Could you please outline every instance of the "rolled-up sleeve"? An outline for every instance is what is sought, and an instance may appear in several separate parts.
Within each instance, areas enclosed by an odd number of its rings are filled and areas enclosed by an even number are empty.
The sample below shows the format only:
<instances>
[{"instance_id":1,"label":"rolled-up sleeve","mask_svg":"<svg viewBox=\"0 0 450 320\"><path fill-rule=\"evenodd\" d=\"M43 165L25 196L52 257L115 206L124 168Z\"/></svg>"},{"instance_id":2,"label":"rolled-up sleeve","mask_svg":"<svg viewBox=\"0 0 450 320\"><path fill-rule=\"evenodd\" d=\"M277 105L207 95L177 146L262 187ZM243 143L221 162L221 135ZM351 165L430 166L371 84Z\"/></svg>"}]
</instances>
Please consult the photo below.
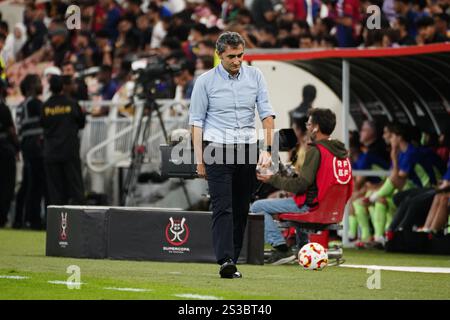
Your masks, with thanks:
<instances>
[{"instance_id":1,"label":"rolled-up sleeve","mask_svg":"<svg viewBox=\"0 0 450 320\"><path fill-rule=\"evenodd\" d=\"M191 97L189 112L189 125L198 127L203 128L204 124L204 120L205 120L208 107L208 99L205 84L204 78L200 77L195 83Z\"/></svg>"},{"instance_id":2,"label":"rolled-up sleeve","mask_svg":"<svg viewBox=\"0 0 450 320\"><path fill-rule=\"evenodd\" d=\"M274 119L276 116L270 103L269 104L269 99L268 95L267 86L266 82L261 71L257 70L258 93L257 94L256 103L259 116L261 121L269 116L273 116Z\"/></svg>"}]
</instances>

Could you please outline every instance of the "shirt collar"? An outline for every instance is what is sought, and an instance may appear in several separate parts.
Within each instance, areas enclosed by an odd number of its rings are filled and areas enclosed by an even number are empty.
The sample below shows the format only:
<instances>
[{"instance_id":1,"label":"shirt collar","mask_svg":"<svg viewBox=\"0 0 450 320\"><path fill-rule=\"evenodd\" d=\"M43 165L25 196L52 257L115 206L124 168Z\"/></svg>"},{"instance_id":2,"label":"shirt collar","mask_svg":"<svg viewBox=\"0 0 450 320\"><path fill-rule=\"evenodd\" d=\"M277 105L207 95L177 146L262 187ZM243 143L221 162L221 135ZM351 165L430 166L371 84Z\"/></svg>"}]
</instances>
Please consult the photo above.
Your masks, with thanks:
<instances>
[{"instance_id":1,"label":"shirt collar","mask_svg":"<svg viewBox=\"0 0 450 320\"><path fill-rule=\"evenodd\" d=\"M225 70L222 64L223 63L219 63L218 68L219 73L223 79L228 80L226 79L235 80L239 80L241 79L242 71L243 71L242 64L239 71L236 76L233 76L228 73L229 72Z\"/></svg>"}]
</instances>

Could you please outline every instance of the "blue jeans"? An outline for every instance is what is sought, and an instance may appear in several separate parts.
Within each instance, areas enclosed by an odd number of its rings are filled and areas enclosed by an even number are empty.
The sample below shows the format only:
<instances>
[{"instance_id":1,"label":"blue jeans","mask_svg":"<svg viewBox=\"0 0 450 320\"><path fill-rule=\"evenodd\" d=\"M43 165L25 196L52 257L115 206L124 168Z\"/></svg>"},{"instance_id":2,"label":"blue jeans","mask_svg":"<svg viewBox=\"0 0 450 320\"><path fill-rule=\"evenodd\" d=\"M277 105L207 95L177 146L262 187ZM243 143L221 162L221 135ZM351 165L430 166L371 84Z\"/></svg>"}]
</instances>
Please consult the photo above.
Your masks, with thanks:
<instances>
[{"instance_id":1,"label":"blue jeans","mask_svg":"<svg viewBox=\"0 0 450 320\"><path fill-rule=\"evenodd\" d=\"M258 200L254 202L250 209L250 212L255 213L264 213L264 232L265 242L270 244L274 247L279 245L286 244L286 242L273 218L274 214L291 212L294 213L301 213L308 212L309 208L306 204L300 208L299 208L292 197L291 198L275 199L270 199Z\"/></svg>"}]
</instances>

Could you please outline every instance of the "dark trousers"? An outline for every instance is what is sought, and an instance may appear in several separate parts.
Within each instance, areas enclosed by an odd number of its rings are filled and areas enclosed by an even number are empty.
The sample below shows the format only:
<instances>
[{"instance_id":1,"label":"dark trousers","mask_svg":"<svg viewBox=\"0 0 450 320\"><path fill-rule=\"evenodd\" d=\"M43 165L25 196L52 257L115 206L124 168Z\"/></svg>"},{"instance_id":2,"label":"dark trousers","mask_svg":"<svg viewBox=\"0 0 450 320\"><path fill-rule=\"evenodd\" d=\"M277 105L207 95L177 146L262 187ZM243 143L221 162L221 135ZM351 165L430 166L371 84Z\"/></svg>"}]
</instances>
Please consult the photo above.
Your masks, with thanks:
<instances>
[{"instance_id":1,"label":"dark trousers","mask_svg":"<svg viewBox=\"0 0 450 320\"><path fill-rule=\"evenodd\" d=\"M24 161L22 169L22 180L18 191L16 195L15 204L15 210L14 227L22 227L24 224L24 222L29 222L29 217L24 217L25 208L26 204L26 198L27 190L29 186L30 182L28 181L29 177L27 174L27 170L28 162Z\"/></svg>"},{"instance_id":2,"label":"dark trousers","mask_svg":"<svg viewBox=\"0 0 450 320\"><path fill-rule=\"evenodd\" d=\"M7 222L9 210L10 210L11 203L14 197L15 182L16 176L16 160L14 151L12 147L7 146L3 147L0 144L0 227L4 227Z\"/></svg>"},{"instance_id":3,"label":"dark trousers","mask_svg":"<svg viewBox=\"0 0 450 320\"><path fill-rule=\"evenodd\" d=\"M80 158L75 158L62 162L45 162L45 169L48 189L49 201L49 205L82 205L85 203L84 192L84 188L82 179Z\"/></svg>"},{"instance_id":4,"label":"dark trousers","mask_svg":"<svg viewBox=\"0 0 450 320\"><path fill-rule=\"evenodd\" d=\"M424 224L428 214L428 212L431 207L433 199L435 195L435 190L427 188L424 189L420 188L416 188L397 193L393 198L394 202L398 208L391 224L389 230L395 231L399 229L408 230L412 230L414 225L419 226Z\"/></svg>"},{"instance_id":5,"label":"dark trousers","mask_svg":"<svg viewBox=\"0 0 450 320\"><path fill-rule=\"evenodd\" d=\"M213 245L217 262L221 264L228 259L232 259L236 263L239 257L242 247L252 193L254 192L256 181L256 163L249 163L247 158L244 164L226 164L206 164L206 172L213 213L212 218L212 227ZM248 154L248 146L246 149L246 157ZM216 152L221 152L219 148Z\"/></svg>"},{"instance_id":6,"label":"dark trousers","mask_svg":"<svg viewBox=\"0 0 450 320\"><path fill-rule=\"evenodd\" d=\"M32 157L30 158L24 157L23 178L20 188L16 196L16 212L14 224L15 227L21 227L25 222L29 222L32 229L41 229L43 226L41 215L42 208L41 207L42 200L47 200L47 189L43 157ZM24 212L25 214L25 220L24 217Z\"/></svg>"},{"instance_id":7,"label":"dark trousers","mask_svg":"<svg viewBox=\"0 0 450 320\"><path fill-rule=\"evenodd\" d=\"M29 177L29 182L30 182L26 198L27 200L26 208L25 210L26 216L29 220L31 224L31 228L42 228L41 211L41 206L42 200L47 201L48 199L47 195L47 191L45 171L43 159L42 157L34 157L27 159L29 164L27 173Z\"/></svg>"}]
</instances>

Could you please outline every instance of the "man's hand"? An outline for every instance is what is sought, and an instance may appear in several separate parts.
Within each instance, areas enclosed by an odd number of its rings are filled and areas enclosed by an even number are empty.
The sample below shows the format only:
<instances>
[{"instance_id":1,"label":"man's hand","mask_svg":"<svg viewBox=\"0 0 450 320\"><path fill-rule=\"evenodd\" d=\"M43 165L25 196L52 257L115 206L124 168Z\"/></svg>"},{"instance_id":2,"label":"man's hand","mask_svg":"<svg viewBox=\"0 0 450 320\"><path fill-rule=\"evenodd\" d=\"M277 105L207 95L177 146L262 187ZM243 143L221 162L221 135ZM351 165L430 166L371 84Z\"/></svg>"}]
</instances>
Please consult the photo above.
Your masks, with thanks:
<instances>
[{"instance_id":1,"label":"man's hand","mask_svg":"<svg viewBox=\"0 0 450 320\"><path fill-rule=\"evenodd\" d=\"M202 164L197 164L197 173L200 178L205 178L205 179L207 178L206 173L205 164L201 163Z\"/></svg>"},{"instance_id":2,"label":"man's hand","mask_svg":"<svg viewBox=\"0 0 450 320\"><path fill-rule=\"evenodd\" d=\"M424 45L425 43L425 39L422 35L418 34L416 37L416 41L417 45Z\"/></svg>"},{"instance_id":3,"label":"man's hand","mask_svg":"<svg viewBox=\"0 0 450 320\"><path fill-rule=\"evenodd\" d=\"M106 43L102 48L103 52L106 53L111 53L112 51L112 46L108 43Z\"/></svg>"},{"instance_id":4,"label":"man's hand","mask_svg":"<svg viewBox=\"0 0 450 320\"><path fill-rule=\"evenodd\" d=\"M393 137L390 141L391 149L391 157L395 157L396 158L400 150L400 147L398 141L394 138Z\"/></svg>"},{"instance_id":5,"label":"man's hand","mask_svg":"<svg viewBox=\"0 0 450 320\"><path fill-rule=\"evenodd\" d=\"M439 185L438 188L439 189L443 189L448 187L449 185L450 187L450 181L446 180L442 180Z\"/></svg>"},{"instance_id":6,"label":"man's hand","mask_svg":"<svg viewBox=\"0 0 450 320\"><path fill-rule=\"evenodd\" d=\"M267 168L271 166L272 162L271 155L270 153L266 151L262 151L259 158L258 165L259 166L263 168Z\"/></svg>"},{"instance_id":7,"label":"man's hand","mask_svg":"<svg viewBox=\"0 0 450 320\"><path fill-rule=\"evenodd\" d=\"M397 159L398 155L400 151L400 150L398 146L391 146L391 151L390 153L391 159Z\"/></svg>"},{"instance_id":8,"label":"man's hand","mask_svg":"<svg viewBox=\"0 0 450 320\"><path fill-rule=\"evenodd\" d=\"M264 183L268 183L268 182L273 175L273 173L265 174L256 173L258 174L256 175L258 180Z\"/></svg>"}]
</instances>

